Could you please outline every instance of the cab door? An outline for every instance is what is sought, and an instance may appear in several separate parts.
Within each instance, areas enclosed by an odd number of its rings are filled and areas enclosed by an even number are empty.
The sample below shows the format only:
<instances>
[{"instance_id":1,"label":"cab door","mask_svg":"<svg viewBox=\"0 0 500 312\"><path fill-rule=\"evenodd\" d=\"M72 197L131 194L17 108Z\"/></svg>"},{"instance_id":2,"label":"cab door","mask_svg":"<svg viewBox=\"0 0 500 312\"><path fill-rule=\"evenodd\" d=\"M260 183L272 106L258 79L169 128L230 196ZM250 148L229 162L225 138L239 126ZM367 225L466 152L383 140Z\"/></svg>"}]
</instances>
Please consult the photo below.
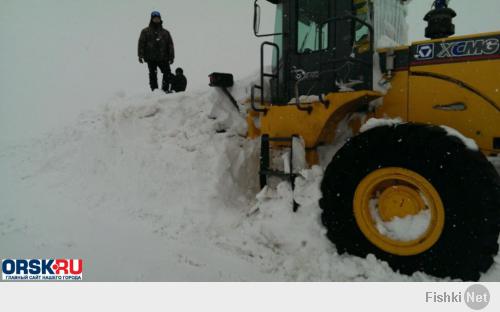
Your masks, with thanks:
<instances>
[{"instance_id":1,"label":"cab door","mask_svg":"<svg viewBox=\"0 0 500 312\"><path fill-rule=\"evenodd\" d=\"M320 72L321 62L330 58L335 58L335 49L332 40L331 25L326 24L319 30L320 25L334 15L333 8L335 2L328 0L296 0L292 2L294 6L290 22L291 27L289 47L290 55L290 78L288 81L289 98L294 98L296 95L296 88L298 87L299 95L316 95L327 92L330 89L326 81L330 80L326 76L321 77ZM320 43L320 31L322 38L322 43Z\"/></svg>"},{"instance_id":2,"label":"cab door","mask_svg":"<svg viewBox=\"0 0 500 312\"><path fill-rule=\"evenodd\" d=\"M370 78L365 69L370 68L348 60L350 58L358 58L363 57L370 61L370 57L355 46L363 34L363 30L353 19L343 18L349 15L356 16L357 8L355 8L353 0L293 0L288 3L290 15L284 18L284 29L289 29L288 36L284 37L286 48L288 65L286 69L289 75L286 80L286 93L289 99L296 97L297 89L300 96L327 94L339 90L339 85L357 80L361 81L358 88L364 89L371 84ZM367 7L369 1L363 1L363 5Z\"/></svg>"}]
</instances>

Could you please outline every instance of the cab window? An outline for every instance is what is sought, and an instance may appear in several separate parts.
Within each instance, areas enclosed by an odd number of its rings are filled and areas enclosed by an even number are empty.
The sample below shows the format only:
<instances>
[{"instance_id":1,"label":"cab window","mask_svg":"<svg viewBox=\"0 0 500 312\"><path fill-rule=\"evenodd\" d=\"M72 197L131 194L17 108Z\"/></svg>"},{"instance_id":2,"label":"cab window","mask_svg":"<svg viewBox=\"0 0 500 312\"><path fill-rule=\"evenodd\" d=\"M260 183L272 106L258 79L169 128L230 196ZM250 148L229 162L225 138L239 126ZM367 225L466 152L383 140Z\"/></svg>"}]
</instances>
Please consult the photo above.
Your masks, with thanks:
<instances>
[{"instance_id":1,"label":"cab window","mask_svg":"<svg viewBox=\"0 0 500 312\"><path fill-rule=\"evenodd\" d=\"M362 53L367 52L370 48L370 32L368 27L358 22L354 22L355 28L355 40L354 45L357 53ZM354 0L354 7L356 16L360 19L364 21L369 23L372 19L371 12L372 12L371 7L368 0Z\"/></svg>"},{"instance_id":2,"label":"cab window","mask_svg":"<svg viewBox=\"0 0 500 312\"><path fill-rule=\"evenodd\" d=\"M329 7L330 0L298 0L297 3L298 7L297 26L297 53L310 53L328 48L328 33L329 25L327 24L323 26L321 30L318 29L318 26L329 18L330 6ZM319 39L320 31L322 32L322 45L320 48Z\"/></svg>"}]
</instances>

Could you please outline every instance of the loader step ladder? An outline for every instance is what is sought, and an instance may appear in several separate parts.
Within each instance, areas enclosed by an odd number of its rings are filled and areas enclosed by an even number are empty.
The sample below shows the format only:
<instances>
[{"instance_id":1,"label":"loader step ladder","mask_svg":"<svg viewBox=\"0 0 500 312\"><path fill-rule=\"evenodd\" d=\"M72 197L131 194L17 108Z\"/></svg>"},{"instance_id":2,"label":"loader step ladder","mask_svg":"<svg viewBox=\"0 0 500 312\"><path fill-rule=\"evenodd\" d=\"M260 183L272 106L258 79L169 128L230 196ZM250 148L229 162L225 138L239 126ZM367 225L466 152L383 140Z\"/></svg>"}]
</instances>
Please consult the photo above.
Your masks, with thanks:
<instances>
[{"instance_id":1,"label":"loader step ladder","mask_svg":"<svg viewBox=\"0 0 500 312\"><path fill-rule=\"evenodd\" d=\"M269 135L262 135L261 140L260 168L259 174L260 180L260 186L262 190L267 184L268 177L276 177L284 180L288 180L291 186L292 192L292 197L295 186L295 179L297 176L297 174L293 173L293 142L294 138L298 138L298 136L286 137L269 137ZM272 142L290 143L289 163L290 165L289 172L281 171L270 168L270 155L271 157L270 144ZM293 211L296 212L299 206L297 202L293 198Z\"/></svg>"},{"instance_id":2,"label":"loader step ladder","mask_svg":"<svg viewBox=\"0 0 500 312\"><path fill-rule=\"evenodd\" d=\"M252 85L251 92L251 106L254 111L259 112L266 114L268 110L265 106L265 78L270 78L276 80L276 85L275 96L279 98L280 86L280 78L278 73L274 74L265 72L265 65L264 67L265 59L265 47L268 46L272 47L275 52L276 50L276 57L279 61L280 57L280 47L275 43L266 41L261 44L260 57L261 55L260 64L260 85ZM260 89L260 103L259 107L256 106L255 95L255 89ZM271 102L273 97L271 94ZM272 89L271 92L272 95Z\"/></svg>"}]
</instances>

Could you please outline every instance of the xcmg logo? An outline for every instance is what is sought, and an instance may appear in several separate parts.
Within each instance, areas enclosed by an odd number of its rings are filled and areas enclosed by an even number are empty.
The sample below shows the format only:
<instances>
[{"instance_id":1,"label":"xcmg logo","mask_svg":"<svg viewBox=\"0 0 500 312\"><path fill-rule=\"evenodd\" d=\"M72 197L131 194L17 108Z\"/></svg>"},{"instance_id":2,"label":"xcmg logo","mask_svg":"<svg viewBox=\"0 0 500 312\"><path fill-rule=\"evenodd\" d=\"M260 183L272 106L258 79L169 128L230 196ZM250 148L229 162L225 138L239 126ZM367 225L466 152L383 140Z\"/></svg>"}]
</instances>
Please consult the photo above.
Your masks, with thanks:
<instances>
[{"instance_id":1,"label":"xcmg logo","mask_svg":"<svg viewBox=\"0 0 500 312\"><path fill-rule=\"evenodd\" d=\"M82 280L83 276L83 261L80 259L3 259L1 262L3 280Z\"/></svg>"},{"instance_id":2,"label":"xcmg logo","mask_svg":"<svg viewBox=\"0 0 500 312\"><path fill-rule=\"evenodd\" d=\"M500 42L499 38L485 38L479 39L449 42L433 43L418 45L416 48L415 60L420 61L435 59L460 58L461 57L474 57L494 55L500 53Z\"/></svg>"},{"instance_id":3,"label":"xcmg logo","mask_svg":"<svg viewBox=\"0 0 500 312\"><path fill-rule=\"evenodd\" d=\"M483 39L463 41L453 42L447 42L441 43L441 50L436 56L440 58L453 57L474 56L489 55L495 54L499 51L500 47L500 43L499 39L495 38L488 39Z\"/></svg>"},{"instance_id":4,"label":"xcmg logo","mask_svg":"<svg viewBox=\"0 0 500 312\"><path fill-rule=\"evenodd\" d=\"M420 45L417 47L417 54L415 57L416 59L421 60L431 59L434 58L434 44L430 43L432 44L428 44Z\"/></svg>"}]
</instances>

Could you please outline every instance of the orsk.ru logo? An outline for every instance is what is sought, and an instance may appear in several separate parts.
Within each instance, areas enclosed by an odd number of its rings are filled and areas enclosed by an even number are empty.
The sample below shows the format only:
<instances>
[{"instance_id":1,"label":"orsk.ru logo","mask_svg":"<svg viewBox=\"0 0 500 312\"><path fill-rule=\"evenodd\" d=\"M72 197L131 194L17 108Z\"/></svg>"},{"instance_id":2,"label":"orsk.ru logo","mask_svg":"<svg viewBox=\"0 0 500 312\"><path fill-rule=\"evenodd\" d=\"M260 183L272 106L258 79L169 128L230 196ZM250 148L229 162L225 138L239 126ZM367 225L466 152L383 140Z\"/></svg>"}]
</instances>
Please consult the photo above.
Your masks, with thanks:
<instances>
[{"instance_id":1,"label":"orsk.ru logo","mask_svg":"<svg viewBox=\"0 0 500 312\"><path fill-rule=\"evenodd\" d=\"M3 259L1 262L3 280L30 280L34 281L39 280L82 280L83 276L83 263L82 259Z\"/></svg>"}]
</instances>

